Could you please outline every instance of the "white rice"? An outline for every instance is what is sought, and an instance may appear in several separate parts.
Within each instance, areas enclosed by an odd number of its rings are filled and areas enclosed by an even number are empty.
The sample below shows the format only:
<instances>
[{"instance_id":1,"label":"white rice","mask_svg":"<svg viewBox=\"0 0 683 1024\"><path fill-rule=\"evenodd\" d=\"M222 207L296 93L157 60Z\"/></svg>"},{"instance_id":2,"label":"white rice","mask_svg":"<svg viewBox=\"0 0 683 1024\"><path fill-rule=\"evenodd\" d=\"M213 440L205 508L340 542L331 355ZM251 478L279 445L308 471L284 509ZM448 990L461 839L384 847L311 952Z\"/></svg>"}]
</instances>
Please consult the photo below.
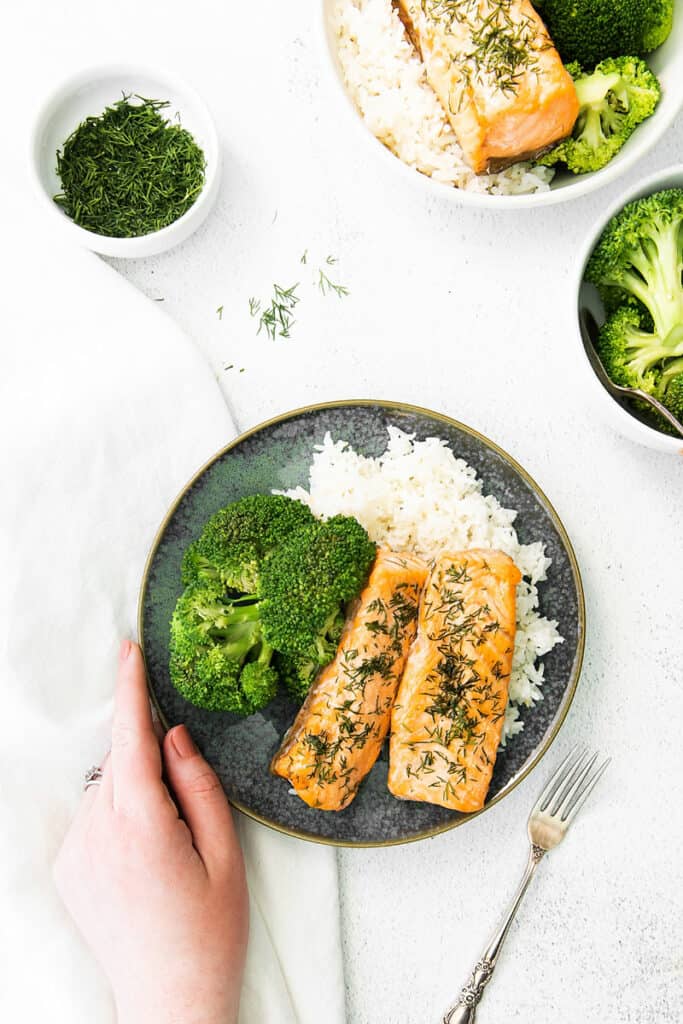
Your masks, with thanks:
<instances>
[{"instance_id":1,"label":"white rice","mask_svg":"<svg viewBox=\"0 0 683 1024\"><path fill-rule=\"evenodd\" d=\"M332 16L337 36L339 57L347 88L368 127L378 139L403 161L426 175L452 186L474 192L511 195L547 191L554 174L554 169L523 162L495 174L476 175L468 165L438 98L427 81L424 65L406 34L402 23L390 0L336 0Z\"/></svg>"},{"instance_id":2,"label":"white rice","mask_svg":"<svg viewBox=\"0 0 683 1024\"><path fill-rule=\"evenodd\" d=\"M562 641L555 622L539 615L537 584L544 579L551 560L546 557L543 542L520 545L513 525L517 512L502 507L493 495L484 495L475 470L463 460L456 458L446 442L436 437L419 441L395 427L390 427L387 451L377 459L359 455L343 441L334 442L329 434L315 452L310 470L308 491L300 487L285 493L308 504L316 516L327 517L340 513L354 515L366 529L374 542L396 550L410 550L430 561L443 549L494 548L509 554L524 576L517 590L517 631L502 742L524 729L518 710L519 704L529 707L543 699L544 668L539 659Z\"/></svg>"}]
</instances>

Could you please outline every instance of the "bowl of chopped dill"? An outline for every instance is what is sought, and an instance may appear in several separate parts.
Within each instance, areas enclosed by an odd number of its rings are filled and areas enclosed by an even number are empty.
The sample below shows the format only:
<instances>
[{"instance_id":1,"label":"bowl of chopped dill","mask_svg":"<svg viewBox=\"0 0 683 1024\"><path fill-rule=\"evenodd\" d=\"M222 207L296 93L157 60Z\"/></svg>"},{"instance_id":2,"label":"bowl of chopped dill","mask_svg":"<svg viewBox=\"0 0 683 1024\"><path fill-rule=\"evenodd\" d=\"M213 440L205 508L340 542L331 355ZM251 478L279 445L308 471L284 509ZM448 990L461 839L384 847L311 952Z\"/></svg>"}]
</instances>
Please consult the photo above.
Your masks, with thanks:
<instances>
[{"instance_id":1,"label":"bowl of chopped dill","mask_svg":"<svg viewBox=\"0 0 683 1024\"><path fill-rule=\"evenodd\" d=\"M40 198L55 222L81 244L103 255L128 258L155 255L182 242L203 223L217 195L220 172L220 152L214 123L200 96L174 75L145 68L121 65L81 71L61 84L47 98L36 120L32 141L32 167Z\"/></svg>"}]
</instances>

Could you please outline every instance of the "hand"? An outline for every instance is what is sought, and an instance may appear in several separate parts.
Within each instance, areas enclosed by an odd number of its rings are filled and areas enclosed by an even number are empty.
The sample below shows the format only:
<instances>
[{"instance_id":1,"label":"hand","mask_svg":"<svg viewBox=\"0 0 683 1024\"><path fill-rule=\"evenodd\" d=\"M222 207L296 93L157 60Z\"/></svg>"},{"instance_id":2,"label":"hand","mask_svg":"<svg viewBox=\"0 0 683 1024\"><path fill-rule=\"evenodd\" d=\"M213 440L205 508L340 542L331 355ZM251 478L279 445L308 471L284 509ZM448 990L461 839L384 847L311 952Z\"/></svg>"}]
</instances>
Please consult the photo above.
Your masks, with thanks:
<instances>
[{"instance_id":1,"label":"hand","mask_svg":"<svg viewBox=\"0 0 683 1024\"><path fill-rule=\"evenodd\" d=\"M120 1024L234 1024L237 1016L248 929L248 903L243 862L228 803L217 777L197 750L185 726L172 728L163 741L163 766L176 803L162 780L162 752L154 731L140 647L126 641L121 646L112 732L112 750L104 764L101 785L88 788L57 859L54 874L59 893L111 982Z\"/></svg>"}]
</instances>

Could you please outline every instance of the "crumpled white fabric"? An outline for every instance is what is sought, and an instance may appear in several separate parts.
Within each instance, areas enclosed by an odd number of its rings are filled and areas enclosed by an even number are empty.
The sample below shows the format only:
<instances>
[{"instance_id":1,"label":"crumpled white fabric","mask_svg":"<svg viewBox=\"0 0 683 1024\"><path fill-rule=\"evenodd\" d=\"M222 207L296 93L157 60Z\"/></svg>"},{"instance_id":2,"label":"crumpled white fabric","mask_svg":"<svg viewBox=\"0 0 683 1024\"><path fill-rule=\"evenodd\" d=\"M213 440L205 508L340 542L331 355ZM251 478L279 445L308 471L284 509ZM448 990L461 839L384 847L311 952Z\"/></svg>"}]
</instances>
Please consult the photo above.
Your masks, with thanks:
<instances>
[{"instance_id":1,"label":"crumpled white fabric","mask_svg":"<svg viewBox=\"0 0 683 1024\"><path fill-rule=\"evenodd\" d=\"M4 248L13 258L2 279L2 364L0 382L0 1020L37 1024L112 1024L115 1014L106 982L61 905L52 885L50 866L81 793L83 772L107 750L116 652L121 635L134 636L139 583L147 551L169 503L196 468L234 435L234 426L215 379L199 354L159 307L143 297L98 258L48 236L47 219L14 195L5 205ZM251 893L251 934L240 1024L343 1024L344 1006L336 866L334 851L282 836L238 815Z\"/></svg>"}]
</instances>

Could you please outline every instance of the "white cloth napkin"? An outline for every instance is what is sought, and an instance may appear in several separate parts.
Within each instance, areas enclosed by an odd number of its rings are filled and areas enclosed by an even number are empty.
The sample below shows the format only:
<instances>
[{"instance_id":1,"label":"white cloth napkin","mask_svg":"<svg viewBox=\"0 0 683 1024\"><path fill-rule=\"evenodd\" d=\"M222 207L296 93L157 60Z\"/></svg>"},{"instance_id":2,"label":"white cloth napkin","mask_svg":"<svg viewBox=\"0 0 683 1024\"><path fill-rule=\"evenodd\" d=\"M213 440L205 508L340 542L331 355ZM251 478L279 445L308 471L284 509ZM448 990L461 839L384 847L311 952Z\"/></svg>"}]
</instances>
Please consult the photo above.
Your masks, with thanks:
<instances>
[{"instance_id":1,"label":"white cloth napkin","mask_svg":"<svg viewBox=\"0 0 683 1024\"><path fill-rule=\"evenodd\" d=\"M106 982L54 893L50 867L81 792L83 772L107 750L116 651L121 635L134 635L138 589L145 557L167 506L194 470L234 435L234 426L210 369L161 308L138 293L98 258L47 237L45 219L14 199L5 209L4 249L12 253L13 265L4 271L2 307L3 368L0 377L0 719L0 1020L33 1024L111 1024L115 1015ZM343 1024L344 1000L335 855L333 851L284 837L238 815L251 895L251 934L240 1024Z\"/></svg>"}]
</instances>

